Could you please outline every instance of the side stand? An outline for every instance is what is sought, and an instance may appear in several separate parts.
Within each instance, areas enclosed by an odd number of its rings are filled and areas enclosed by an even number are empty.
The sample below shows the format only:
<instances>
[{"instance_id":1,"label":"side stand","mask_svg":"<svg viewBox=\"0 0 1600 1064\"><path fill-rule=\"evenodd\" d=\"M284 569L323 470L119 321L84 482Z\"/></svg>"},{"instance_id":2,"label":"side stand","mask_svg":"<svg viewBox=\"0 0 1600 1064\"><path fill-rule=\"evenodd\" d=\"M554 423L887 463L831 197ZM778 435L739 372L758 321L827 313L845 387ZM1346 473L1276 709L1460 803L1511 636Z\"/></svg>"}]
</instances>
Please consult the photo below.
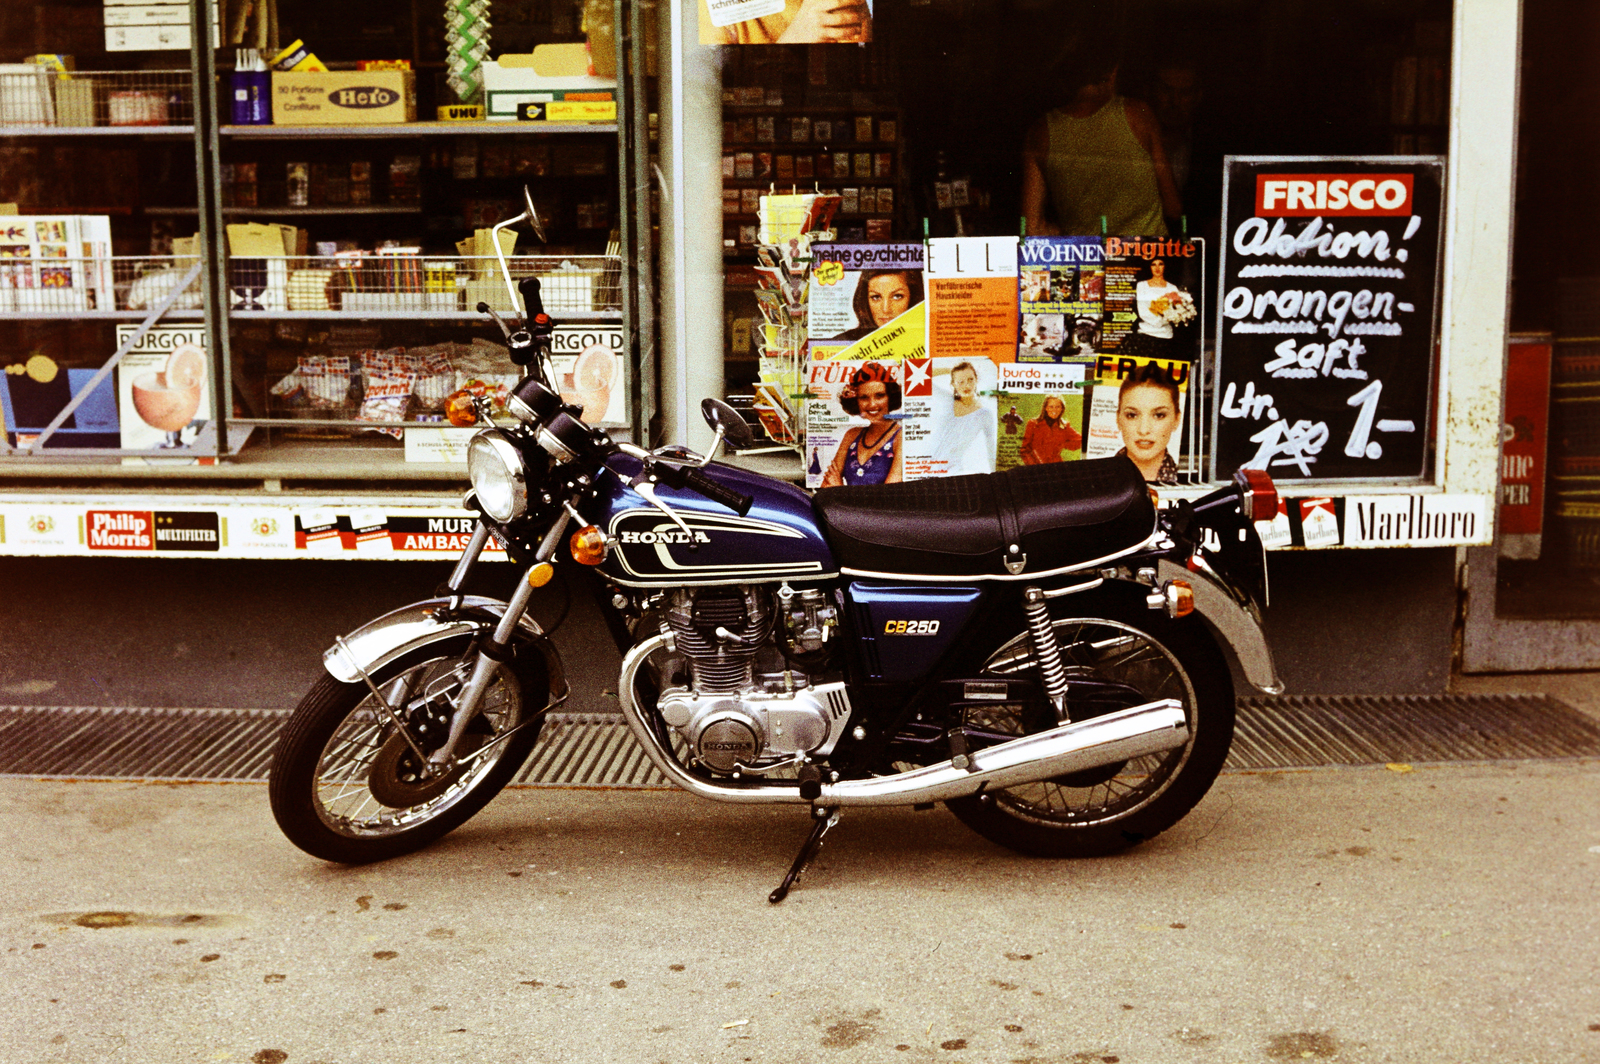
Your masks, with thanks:
<instances>
[{"instance_id":1,"label":"side stand","mask_svg":"<svg viewBox=\"0 0 1600 1064\"><path fill-rule=\"evenodd\" d=\"M800 851L782 882L769 896L769 903L776 904L781 902L799 879L801 874L820 848L823 838L827 832L839 822L840 816L837 808L812 807L812 813L815 823Z\"/></svg>"}]
</instances>

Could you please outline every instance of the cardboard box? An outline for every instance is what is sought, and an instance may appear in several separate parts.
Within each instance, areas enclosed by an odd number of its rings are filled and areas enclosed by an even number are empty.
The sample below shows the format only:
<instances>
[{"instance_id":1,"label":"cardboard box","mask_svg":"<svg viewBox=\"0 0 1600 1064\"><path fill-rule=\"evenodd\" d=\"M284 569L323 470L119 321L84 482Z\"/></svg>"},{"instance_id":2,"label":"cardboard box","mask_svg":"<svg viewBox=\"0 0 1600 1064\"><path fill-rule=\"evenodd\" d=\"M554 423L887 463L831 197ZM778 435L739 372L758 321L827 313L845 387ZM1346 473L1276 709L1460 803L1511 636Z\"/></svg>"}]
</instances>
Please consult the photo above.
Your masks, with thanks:
<instances>
[{"instance_id":1,"label":"cardboard box","mask_svg":"<svg viewBox=\"0 0 1600 1064\"><path fill-rule=\"evenodd\" d=\"M272 112L275 125L307 126L386 125L416 121L415 71L382 71L276 72L272 74Z\"/></svg>"},{"instance_id":2,"label":"cardboard box","mask_svg":"<svg viewBox=\"0 0 1600 1064\"><path fill-rule=\"evenodd\" d=\"M482 64L488 120L555 121L603 123L616 122L616 79L589 75L587 48L580 44L537 45L532 54L507 54Z\"/></svg>"}]
</instances>

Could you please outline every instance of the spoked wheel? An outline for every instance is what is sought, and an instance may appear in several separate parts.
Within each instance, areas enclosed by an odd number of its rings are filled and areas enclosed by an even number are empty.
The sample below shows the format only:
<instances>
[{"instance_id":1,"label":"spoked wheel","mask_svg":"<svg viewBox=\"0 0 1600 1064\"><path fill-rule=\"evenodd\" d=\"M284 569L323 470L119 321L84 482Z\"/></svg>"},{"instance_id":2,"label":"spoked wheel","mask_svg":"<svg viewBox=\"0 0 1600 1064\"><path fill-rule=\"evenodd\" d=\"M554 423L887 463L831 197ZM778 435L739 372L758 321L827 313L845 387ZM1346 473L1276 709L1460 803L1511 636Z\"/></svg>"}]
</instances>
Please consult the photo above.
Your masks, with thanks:
<instances>
[{"instance_id":1,"label":"spoked wheel","mask_svg":"<svg viewBox=\"0 0 1600 1064\"><path fill-rule=\"evenodd\" d=\"M452 636L412 651L372 677L387 703L406 724L410 743L363 681L347 685L325 674L297 707L274 753L268 793L275 818L289 840L315 857L343 863L361 863L393 857L428 845L471 817L505 786L527 757L541 729L549 691L542 660L531 654L499 667L456 752L458 766L446 775L428 774L412 743L426 756L445 742L450 719L474 663L467 636Z\"/></svg>"},{"instance_id":2,"label":"spoked wheel","mask_svg":"<svg viewBox=\"0 0 1600 1064\"><path fill-rule=\"evenodd\" d=\"M1196 617L1174 621L1153 612L1149 617L1056 619L1054 625L1069 683L1069 708L1076 721L1160 699L1177 699L1184 708L1191 737L1183 746L1034 783L993 790L947 803L952 812L972 829L999 845L1027 854L1050 857L1095 856L1116 852L1155 836L1182 818L1203 796L1219 773L1231 743L1234 721L1233 687L1226 660ZM995 734L1022 736L1056 726L1052 709L1035 704L999 704L968 711L967 726ZM1008 641L988 658L984 672L995 675L1037 676L1031 641L1025 631Z\"/></svg>"}]
</instances>

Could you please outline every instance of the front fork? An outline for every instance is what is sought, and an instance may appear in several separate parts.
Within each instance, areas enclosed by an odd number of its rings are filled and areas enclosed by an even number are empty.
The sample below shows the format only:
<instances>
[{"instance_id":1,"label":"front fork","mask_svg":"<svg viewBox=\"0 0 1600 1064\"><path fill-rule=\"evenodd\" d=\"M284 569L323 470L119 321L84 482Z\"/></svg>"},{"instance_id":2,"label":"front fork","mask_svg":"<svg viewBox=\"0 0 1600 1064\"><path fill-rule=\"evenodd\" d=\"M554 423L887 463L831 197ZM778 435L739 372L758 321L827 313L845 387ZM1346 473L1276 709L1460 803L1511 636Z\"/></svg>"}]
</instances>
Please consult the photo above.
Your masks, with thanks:
<instances>
[{"instance_id":1,"label":"front fork","mask_svg":"<svg viewBox=\"0 0 1600 1064\"><path fill-rule=\"evenodd\" d=\"M429 756L429 763L438 772L449 771L455 764L454 753L467 726L477 711L499 665L510 658L510 642L530 602L535 588L545 582L533 583L536 573L554 554L571 519L569 506L559 514L537 549L533 564L520 580L490 639L480 643L474 662L472 675L465 686L451 720L448 736L443 744ZM481 517L472 539L448 579L444 590L450 595L459 597L461 588L489 539L489 529Z\"/></svg>"}]
</instances>

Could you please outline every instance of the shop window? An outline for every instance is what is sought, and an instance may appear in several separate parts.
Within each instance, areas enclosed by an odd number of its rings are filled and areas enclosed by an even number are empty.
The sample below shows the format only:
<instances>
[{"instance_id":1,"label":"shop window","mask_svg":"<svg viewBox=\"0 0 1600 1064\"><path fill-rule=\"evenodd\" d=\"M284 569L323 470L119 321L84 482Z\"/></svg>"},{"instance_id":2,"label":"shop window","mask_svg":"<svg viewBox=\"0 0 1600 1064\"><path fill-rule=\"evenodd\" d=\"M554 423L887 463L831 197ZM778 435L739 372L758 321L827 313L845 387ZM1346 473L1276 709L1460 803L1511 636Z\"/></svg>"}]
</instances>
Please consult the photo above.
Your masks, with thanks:
<instances>
[{"instance_id":1,"label":"shop window","mask_svg":"<svg viewBox=\"0 0 1600 1064\"><path fill-rule=\"evenodd\" d=\"M870 42L853 44L731 44L721 47L726 374L728 390L767 411L782 404L762 358L777 343L784 311L763 294L760 198L786 192L837 195L832 224L838 243L893 245L947 237L1013 237L1025 229L1025 151L1032 131L1049 127L1046 115L1094 77L1131 102L1126 119L1095 133L1110 156L1155 137L1172 179L1152 181L1137 234L1205 242L1205 268L1191 267L1180 283L1195 293L1199 319L1186 326L1197 348L1193 401L1183 399L1192 432L1175 454L1187 480L1205 480L1210 377L1204 363L1213 345L1225 155L1438 156L1447 151L1452 9L1449 0L1330 5L1170 2L1089 3L1082 0L880 0L874 5ZM1101 234L1094 221L1129 205L1078 209L1079 233ZM1057 228L1061 222L1047 195L1032 232ZM1005 447L1007 410L995 408L996 436ZM810 448L801 457L809 468L827 464ZM1093 351L1098 340L1089 335L1078 350ZM979 390L998 387L985 371ZM1110 157L1103 169L1114 170L1126 161Z\"/></svg>"}]
</instances>

